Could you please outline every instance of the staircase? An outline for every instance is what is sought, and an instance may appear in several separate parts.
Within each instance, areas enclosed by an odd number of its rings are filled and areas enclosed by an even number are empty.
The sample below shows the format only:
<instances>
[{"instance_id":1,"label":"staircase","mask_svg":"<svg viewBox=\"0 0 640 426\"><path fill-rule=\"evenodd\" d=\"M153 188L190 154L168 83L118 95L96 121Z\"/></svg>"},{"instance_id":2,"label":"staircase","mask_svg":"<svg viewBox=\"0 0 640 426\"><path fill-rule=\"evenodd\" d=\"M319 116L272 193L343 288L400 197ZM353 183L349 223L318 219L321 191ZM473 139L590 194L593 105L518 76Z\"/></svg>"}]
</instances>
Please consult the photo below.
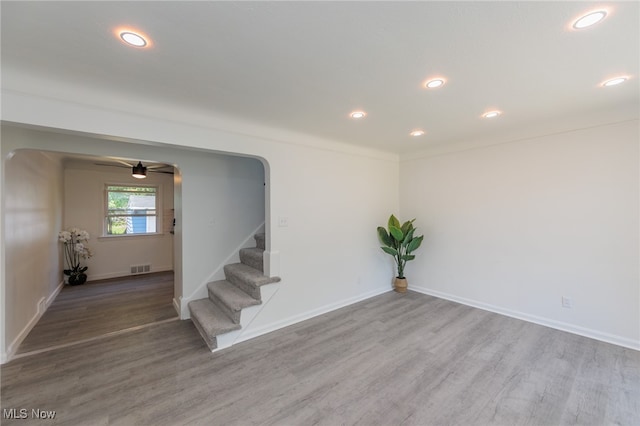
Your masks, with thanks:
<instances>
[{"instance_id":1,"label":"staircase","mask_svg":"<svg viewBox=\"0 0 640 426\"><path fill-rule=\"evenodd\" d=\"M260 286L281 281L279 277L268 277L263 274L263 256L265 248L265 233L255 234L256 248L244 248L239 251L240 263L229 264L224 266L225 280L211 282L207 284L209 298L194 300L188 303L192 321L207 344L212 351L218 348L217 336L241 329L240 319L242 309L262 303Z\"/></svg>"}]
</instances>

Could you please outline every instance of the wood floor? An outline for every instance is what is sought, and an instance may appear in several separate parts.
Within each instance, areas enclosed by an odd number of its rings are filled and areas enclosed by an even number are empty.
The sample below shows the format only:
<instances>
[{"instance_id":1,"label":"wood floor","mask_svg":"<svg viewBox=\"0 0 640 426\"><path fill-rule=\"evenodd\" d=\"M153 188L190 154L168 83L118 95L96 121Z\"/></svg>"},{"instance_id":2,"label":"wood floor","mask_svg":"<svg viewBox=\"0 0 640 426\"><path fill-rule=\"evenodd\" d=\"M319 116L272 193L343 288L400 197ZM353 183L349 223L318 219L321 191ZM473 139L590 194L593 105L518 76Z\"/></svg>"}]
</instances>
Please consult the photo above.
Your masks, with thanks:
<instances>
[{"instance_id":1,"label":"wood floor","mask_svg":"<svg viewBox=\"0 0 640 426\"><path fill-rule=\"evenodd\" d=\"M640 425L640 352L627 349L412 292L402 295L391 292L211 354L189 321L174 321L89 343L17 359L2 367L1 406L5 415L9 409L55 410L55 420L3 420L3 424L118 425L521 425Z\"/></svg>"},{"instance_id":2,"label":"wood floor","mask_svg":"<svg viewBox=\"0 0 640 426\"><path fill-rule=\"evenodd\" d=\"M126 329L178 317L172 303L174 290L173 272L161 272L92 282L78 286L64 286L52 304L19 347L17 353L22 354L94 338Z\"/></svg>"}]
</instances>

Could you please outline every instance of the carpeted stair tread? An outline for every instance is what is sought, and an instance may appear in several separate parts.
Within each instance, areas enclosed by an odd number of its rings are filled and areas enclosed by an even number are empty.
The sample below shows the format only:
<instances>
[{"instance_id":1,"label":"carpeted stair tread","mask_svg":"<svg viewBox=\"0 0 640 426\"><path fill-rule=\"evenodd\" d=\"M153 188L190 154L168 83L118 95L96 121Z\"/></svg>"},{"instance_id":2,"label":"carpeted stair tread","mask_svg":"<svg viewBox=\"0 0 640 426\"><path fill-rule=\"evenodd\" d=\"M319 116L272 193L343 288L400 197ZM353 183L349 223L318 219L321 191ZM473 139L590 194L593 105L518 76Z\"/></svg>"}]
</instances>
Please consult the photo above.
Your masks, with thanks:
<instances>
[{"instance_id":1,"label":"carpeted stair tread","mask_svg":"<svg viewBox=\"0 0 640 426\"><path fill-rule=\"evenodd\" d=\"M260 286L280 281L278 277L271 278L264 275L263 272L242 263L237 263L224 266L225 279L255 299L260 300L261 296Z\"/></svg>"},{"instance_id":2,"label":"carpeted stair tread","mask_svg":"<svg viewBox=\"0 0 640 426\"><path fill-rule=\"evenodd\" d=\"M263 271L263 259L264 249L257 247L252 248L244 248L239 251L239 254L241 263L245 264L254 268L258 270Z\"/></svg>"},{"instance_id":3,"label":"carpeted stair tread","mask_svg":"<svg viewBox=\"0 0 640 426\"><path fill-rule=\"evenodd\" d=\"M188 304L191 314L191 318L196 322L201 334L204 333L207 337L212 338L218 335L232 331L237 330L241 328L240 324L235 323L218 307L207 298L192 301Z\"/></svg>"},{"instance_id":4,"label":"carpeted stair tread","mask_svg":"<svg viewBox=\"0 0 640 426\"><path fill-rule=\"evenodd\" d=\"M269 277L264 275L265 233L258 233L254 235L256 243L256 248L244 248L240 250L240 263L229 264L224 266L225 280L214 281L207 284L208 298L191 301L188 305L192 321L208 346L212 351L218 348L218 341L217 336L241 329L241 313L244 308L261 304L261 286L279 282L280 277ZM229 346L229 339L224 339L222 345Z\"/></svg>"},{"instance_id":5,"label":"carpeted stair tread","mask_svg":"<svg viewBox=\"0 0 640 426\"><path fill-rule=\"evenodd\" d=\"M256 287L281 281L279 277L269 277L264 275L263 272L242 263L236 263L232 264L224 265L224 270L226 279L236 285L239 281L250 285Z\"/></svg>"},{"instance_id":6,"label":"carpeted stair tread","mask_svg":"<svg viewBox=\"0 0 640 426\"><path fill-rule=\"evenodd\" d=\"M258 233L254 235L254 239L256 240L256 244L257 248L266 249L265 240L265 233Z\"/></svg>"},{"instance_id":7,"label":"carpeted stair tread","mask_svg":"<svg viewBox=\"0 0 640 426\"><path fill-rule=\"evenodd\" d=\"M210 297L213 296L221 301L232 311L239 311L247 307L260 304L261 302L252 297L231 283L225 280L209 282L207 286L210 293Z\"/></svg>"}]
</instances>

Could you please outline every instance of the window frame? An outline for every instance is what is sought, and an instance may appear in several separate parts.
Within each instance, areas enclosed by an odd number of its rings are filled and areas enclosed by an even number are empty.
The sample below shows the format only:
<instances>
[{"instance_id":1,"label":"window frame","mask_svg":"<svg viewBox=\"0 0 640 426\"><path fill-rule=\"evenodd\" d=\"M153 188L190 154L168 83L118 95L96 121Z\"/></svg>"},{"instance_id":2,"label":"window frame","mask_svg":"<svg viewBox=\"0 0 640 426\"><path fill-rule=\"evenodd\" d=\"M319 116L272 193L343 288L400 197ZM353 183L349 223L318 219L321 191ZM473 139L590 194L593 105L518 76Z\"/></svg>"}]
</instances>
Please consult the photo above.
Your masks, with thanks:
<instances>
[{"instance_id":1,"label":"window frame","mask_svg":"<svg viewBox=\"0 0 640 426\"><path fill-rule=\"evenodd\" d=\"M102 217L102 234L101 238L125 238L142 237L164 235L163 231L162 198L162 184L143 184L131 183L113 182L104 184L103 195L103 199L104 207ZM115 191L108 189L113 187L132 188L151 188L155 189L155 214L133 215L129 214L113 215L109 215L109 192L128 192L126 191ZM155 227L156 231L154 232L116 234L108 234L108 223L109 217L133 217L131 216L152 217L156 219Z\"/></svg>"}]
</instances>

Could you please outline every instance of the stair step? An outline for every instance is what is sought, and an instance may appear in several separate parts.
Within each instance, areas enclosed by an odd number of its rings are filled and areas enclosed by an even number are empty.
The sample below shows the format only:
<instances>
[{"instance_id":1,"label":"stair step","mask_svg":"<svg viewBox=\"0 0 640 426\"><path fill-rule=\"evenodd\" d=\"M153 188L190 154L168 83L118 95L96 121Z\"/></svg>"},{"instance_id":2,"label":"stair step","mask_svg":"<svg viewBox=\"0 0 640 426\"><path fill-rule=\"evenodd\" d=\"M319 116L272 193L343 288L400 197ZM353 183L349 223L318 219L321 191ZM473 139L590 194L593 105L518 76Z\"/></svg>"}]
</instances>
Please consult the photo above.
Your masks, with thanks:
<instances>
[{"instance_id":1,"label":"stair step","mask_svg":"<svg viewBox=\"0 0 640 426\"><path fill-rule=\"evenodd\" d=\"M254 239L256 240L256 247L264 250L266 249L265 240L265 233L258 233L254 235Z\"/></svg>"},{"instance_id":2,"label":"stair step","mask_svg":"<svg viewBox=\"0 0 640 426\"><path fill-rule=\"evenodd\" d=\"M189 302L188 306L191 314L191 319L207 344L212 350L217 348L217 343L216 336L221 334L240 329L241 325L235 323L217 306L210 299L200 299Z\"/></svg>"},{"instance_id":3,"label":"stair step","mask_svg":"<svg viewBox=\"0 0 640 426\"><path fill-rule=\"evenodd\" d=\"M257 247L253 248L244 248L239 251L240 259L241 263L245 264L254 268L258 270L263 271L263 259L264 249Z\"/></svg>"},{"instance_id":4,"label":"stair step","mask_svg":"<svg viewBox=\"0 0 640 426\"><path fill-rule=\"evenodd\" d=\"M260 286L281 281L279 277L266 277L261 271L241 263L237 263L224 266L225 279L233 284L255 299L260 300Z\"/></svg>"},{"instance_id":5,"label":"stair step","mask_svg":"<svg viewBox=\"0 0 640 426\"><path fill-rule=\"evenodd\" d=\"M209 299L227 315L234 323L239 324L240 321L241 309L254 305L258 305L262 302L250 296L239 288L226 280L211 282L207 284L209 295Z\"/></svg>"},{"instance_id":6,"label":"stair step","mask_svg":"<svg viewBox=\"0 0 640 426\"><path fill-rule=\"evenodd\" d=\"M260 286L281 281L279 277L268 277L264 275L265 233L258 233L254 235L256 243L256 248L245 248L240 250L240 263L229 264L224 266L225 280L211 282L207 284L208 298L190 301L188 305L192 321L207 344L212 351L218 348L218 336L241 329L240 321L242 309L262 304ZM221 344L225 347L233 343L233 339L237 339L238 333L229 334L220 340ZM267 293L269 298L274 293Z\"/></svg>"}]
</instances>

